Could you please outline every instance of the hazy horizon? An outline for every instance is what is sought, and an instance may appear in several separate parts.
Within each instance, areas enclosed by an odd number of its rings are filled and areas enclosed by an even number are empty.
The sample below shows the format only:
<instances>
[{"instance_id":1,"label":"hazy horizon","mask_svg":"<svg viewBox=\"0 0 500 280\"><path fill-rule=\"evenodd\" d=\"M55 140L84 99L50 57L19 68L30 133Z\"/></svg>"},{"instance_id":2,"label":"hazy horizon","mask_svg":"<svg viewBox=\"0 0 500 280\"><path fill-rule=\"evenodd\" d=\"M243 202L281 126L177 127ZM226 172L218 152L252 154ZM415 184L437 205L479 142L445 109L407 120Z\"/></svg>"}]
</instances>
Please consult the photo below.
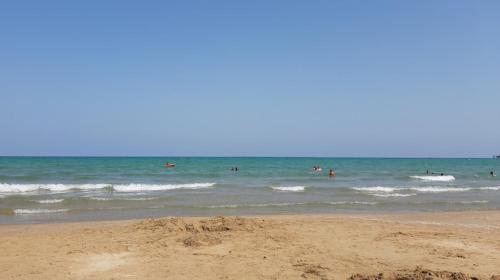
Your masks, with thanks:
<instances>
[{"instance_id":1,"label":"hazy horizon","mask_svg":"<svg viewBox=\"0 0 500 280\"><path fill-rule=\"evenodd\" d=\"M109 158L315 158L336 159L334 158L343 159L341 158L350 159L489 159L497 154L494 154L489 156L477 157L458 156L452 157L436 157L428 156L430 157L416 156L387 157L381 156L288 156L284 155L280 156L264 155L249 155L245 156L241 155L228 155L224 156L212 155L0 155L0 159L2 157L8 158L9 157L16 158L16 157L20 158L24 157L28 158L32 157L35 158L39 157L40 158L46 157L51 158L104 158L108 157Z\"/></svg>"}]
</instances>

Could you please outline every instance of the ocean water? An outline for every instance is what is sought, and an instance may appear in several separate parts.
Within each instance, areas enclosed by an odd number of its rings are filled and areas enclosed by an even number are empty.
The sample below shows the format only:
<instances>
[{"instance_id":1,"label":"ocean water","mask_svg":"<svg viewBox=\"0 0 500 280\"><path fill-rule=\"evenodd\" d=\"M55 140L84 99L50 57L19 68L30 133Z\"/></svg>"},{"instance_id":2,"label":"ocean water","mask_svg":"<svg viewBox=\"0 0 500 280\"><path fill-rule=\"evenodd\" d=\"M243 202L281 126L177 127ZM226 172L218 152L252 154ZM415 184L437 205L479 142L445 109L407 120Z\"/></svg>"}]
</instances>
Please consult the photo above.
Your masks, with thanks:
<instances>
[{"instance_id":1,"label":"ocean water","mask_svg":"<svg viewBox=\"0 0 500 280\"><path fill-rule=\"evenodd\" d=\"M166 216L245 215L314 213L440 211L454 211L500 209L500 179L489 175L490 170L500 174L500 159L399 159L371 158L262 158L130 157L0 157L0 223L27 223L138 218ZM331 179L327 173L331 167L338 175ZM323 168L323 172L315 172L311 169L316 164ZM176 168L164 168L166 162L176 163ZM232 166L238 166L238 172L230 171ZM436 174L426 174L427 170Z\"/></svg>"}]
</instances>

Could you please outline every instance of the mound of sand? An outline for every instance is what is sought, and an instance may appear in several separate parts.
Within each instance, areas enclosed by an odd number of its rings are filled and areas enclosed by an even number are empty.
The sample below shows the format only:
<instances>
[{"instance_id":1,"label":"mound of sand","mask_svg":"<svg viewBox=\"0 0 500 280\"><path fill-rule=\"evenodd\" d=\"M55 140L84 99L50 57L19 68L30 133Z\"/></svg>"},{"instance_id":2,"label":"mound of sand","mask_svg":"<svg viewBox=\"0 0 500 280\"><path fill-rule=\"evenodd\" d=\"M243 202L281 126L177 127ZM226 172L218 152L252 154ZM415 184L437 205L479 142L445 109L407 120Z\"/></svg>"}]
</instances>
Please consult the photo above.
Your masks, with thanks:
<instances>
[{"instance_id":1,"label":"mound of sand","mask_svg":"<svg viewBox=\"0 0 500 280\"><path fill-rule=\"evenodd\" d=\"M347 280L481 280L481 277L473 276L463 273L459 272L439 271L434 271L418 267L412 271L399 271L394 273L386 274L382 273L369 275L357 274L351 276ZM494 280L500 280L500 275L494 275L489 279Z\"/></svg>"},{"instance_id":2,"label":"mound of sand","mask_svg":"<svg viewBox=\"0 0 500 280\"><path fill-rule=\"evenodd\" d=\"M219 216L213 218L201 219L191 222L182 218L173 218L151 219L145 220L132 226L133 230L138 231L145 231L151 234L162 235L174 233L181 237L177 240L188 247L194 247L215 245L221 243L224 237L229 237L231 232L243 231L250 232L258 229L263 228L264 220L250 218L232 217L227 217Z\"/></svg>"}]
</instances>

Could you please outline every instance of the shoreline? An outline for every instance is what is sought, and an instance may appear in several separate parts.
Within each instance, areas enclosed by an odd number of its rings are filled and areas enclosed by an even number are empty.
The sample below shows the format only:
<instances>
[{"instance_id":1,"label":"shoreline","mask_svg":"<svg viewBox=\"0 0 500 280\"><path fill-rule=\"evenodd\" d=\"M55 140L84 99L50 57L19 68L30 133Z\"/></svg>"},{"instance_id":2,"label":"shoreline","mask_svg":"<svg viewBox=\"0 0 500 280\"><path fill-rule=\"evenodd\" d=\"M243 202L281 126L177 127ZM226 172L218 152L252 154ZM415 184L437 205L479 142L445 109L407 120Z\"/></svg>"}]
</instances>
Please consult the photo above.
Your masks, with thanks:
<instances>
[{"instance_id":1,"label":"shoreline","mask_svg":"<svg viewBox=\"0 0 500 280\"><path fill-rule=\"evenodd\" d=\"M167 217L155 219L139 219L41 224L18 224L0 225L0 247L4 250L0 257L0 271L5 279L117 279L235 279L243 277L248 279L346 279L357 274L358 279L383 273L387 279L396 274L413 275L414 279L424 272L443 276L446 271L488 279L494 275L500 275L500 238L498 234L500 227L500 210L487 211L373 214L260 215L256 216L204 217Z\"/></svg>"},{"instance_id":2,"label":"shoreline","mask_svg":"<svg viewBox=\"0 0 500 280\"><path fill-rule=\"evenodd\" d=\"M500 214L500 209L488 209L484 210L461 210L439 211L406 211L402 210L394 211L389 210L381 211L356 211L313 213L282 213L260 214L257 215L253 214L248 215L244 214L204 215L170 215L135 218L128 218L84 220L65 220L45 221L41 220L36 222L0 223L0 231L2 227L23 226L51 226L71 224L106 224L111 223L115 224L139 222L146 220L171 218L192 219L204 219L218 217L237 217L253 219L268 218L278 218L317 217L357 218L366 217L398 217L402 218L426 216L428 218L431 216L454 216L459 215L463 218L470 215L474 216L482 214Z\"/></svg>"}]
</instances>

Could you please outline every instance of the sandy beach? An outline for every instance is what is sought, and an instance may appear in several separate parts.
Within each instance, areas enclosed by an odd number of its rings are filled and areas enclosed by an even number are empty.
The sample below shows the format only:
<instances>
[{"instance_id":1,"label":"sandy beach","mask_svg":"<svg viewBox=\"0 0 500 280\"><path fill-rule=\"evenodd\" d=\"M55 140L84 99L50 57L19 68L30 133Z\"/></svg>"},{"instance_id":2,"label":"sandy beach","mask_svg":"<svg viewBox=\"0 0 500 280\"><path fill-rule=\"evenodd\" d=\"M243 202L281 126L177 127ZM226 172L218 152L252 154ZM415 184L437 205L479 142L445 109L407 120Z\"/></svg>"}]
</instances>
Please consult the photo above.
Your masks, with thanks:
<instances>
[{"instance_id":1,"label":"sandy beach","mask_svg":"<svg viewBox=\"0 0 500 280\"><path fill-rule=\"evenodd\" d=\"M477 212L424 213L418 214L336 215L187 218L175 218L167 217L161 219L30 225L0 225L0 279L347 279L380 279L466 279L473 276L482 279L498 279L500 272L500 211Z\"/></svg>"}]
</instances>

